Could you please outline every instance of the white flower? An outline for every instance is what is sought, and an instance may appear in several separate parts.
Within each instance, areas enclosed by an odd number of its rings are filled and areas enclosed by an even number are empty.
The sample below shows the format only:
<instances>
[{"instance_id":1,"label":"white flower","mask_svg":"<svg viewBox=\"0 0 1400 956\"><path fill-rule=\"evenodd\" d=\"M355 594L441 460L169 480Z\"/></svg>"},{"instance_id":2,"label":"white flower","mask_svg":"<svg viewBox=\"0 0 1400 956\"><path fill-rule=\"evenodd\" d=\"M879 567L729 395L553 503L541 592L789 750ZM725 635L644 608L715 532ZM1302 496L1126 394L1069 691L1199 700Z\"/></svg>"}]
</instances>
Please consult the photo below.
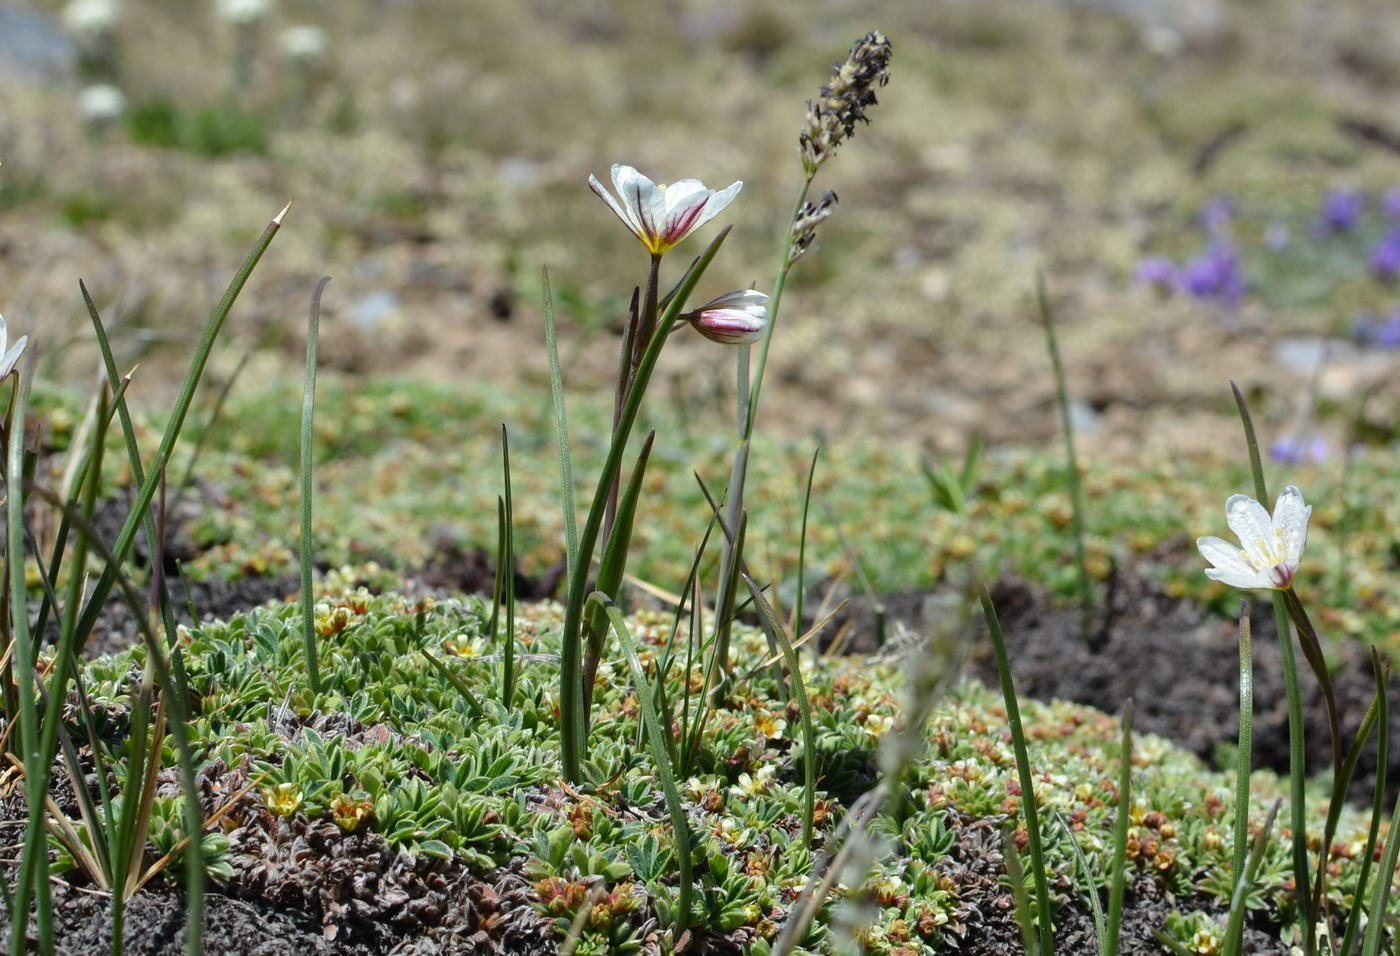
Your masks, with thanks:
<instances>
[{"instance_id":1,"label":"white flower","mask_svg":"<svg viewBox=\"0 0 1400 956\"><path fill-rule=\"evenodd\" d=\"M611 170L612 181L617 197L608 192L593 175L589 175L589 186L642 242L654 256L660 256L710 220L726 207L743 187L741 180L718 192L693 179L682 180L669 185L655 183L630 166L614 164Z\"/></svg>"},{"instance_id":2,"label":"white flower","mask_svg":"<svg viewBox=\"0 0 1400 956\"><path fill-rule=\"evenodd\" d=\"M725 294L682 316L703 336L720 344L737 345L753 343L762 338L768 326L767 294L750 289Z\"/></svg>"},{"instance_id":3,"label":"white flower","mask_svg":"<svg viewBox=\"0 0 1400 956\"><path fill-rule=\"evenodd\" d=\"M74 0L63 9L63 22L74 33L80 35L105 33L114 27L118 14L118 9L115 0Z\"/></svg>"},{"instance_id":4,"label":"white flower","mask_svg":"<svg viewBox=\"0 0 1400 956\"><path fill-rule=\"evenodd\" d=\"M1235 494L1226 501L1226 519L1230 528L1240 540L1242 548L1237 548L1219 537L1202 537L1197 540L1197 546L1203 557L1214 566L1205 571L1207 576L1233 587L1245 589L1285 589L1290 587L1299 566L1306 541L1311 506L1306 506L1300 490L1290 484L1278 497L1272 518L1260 503L1245 495Z\"/></svg>"},{"instance_id":5,"label":"white flower","mask_svg":"<svg viewBox=\"0 0 1400 956\"><path fill-rule=\"evenodd\" d=\"M8 340L8 333L4 318L0 314L0 353L4 353L0 360L0 380L8 375L14 367L23 353L27 344L27 336L21 336L14 346L5 351Z\"/></svg>"},{"instance_id":6,"label":"white flower","mask_svg":"<svg viewBox=\"0 0 1400 956\"><path fill-rule=\"evenodd\" d=\"M325 52L327 45L325 32L319 27L312 25L296 25L283 30L279 36L279 44L284 54L293 59L308 61L320 58Z\"/></svg>"},{"instance_id":7,"label":"white flower","mask_svg":"<svg viewBox=\"0 0 1400 956\"><path fill-rule=\"evenodd\" d=\"M219 0L218 7L219 15L228 22L236 24L242 24L251 23L264 18L271 13L272 5L272 0Z\"/></svg>"},{"instance_id":8,"label":"white flower","mask_svg":"<svg viewBox=\"0 0 1400 956\"><path fill-rule=\"evenodd\" d=\"M94 84L81 90L77 98L77 104L81 113L86 120L93 123L104 123L112 121L120 117L126 109L126 97L119 88L109 84Z\"/></svg>"}]
</instances>

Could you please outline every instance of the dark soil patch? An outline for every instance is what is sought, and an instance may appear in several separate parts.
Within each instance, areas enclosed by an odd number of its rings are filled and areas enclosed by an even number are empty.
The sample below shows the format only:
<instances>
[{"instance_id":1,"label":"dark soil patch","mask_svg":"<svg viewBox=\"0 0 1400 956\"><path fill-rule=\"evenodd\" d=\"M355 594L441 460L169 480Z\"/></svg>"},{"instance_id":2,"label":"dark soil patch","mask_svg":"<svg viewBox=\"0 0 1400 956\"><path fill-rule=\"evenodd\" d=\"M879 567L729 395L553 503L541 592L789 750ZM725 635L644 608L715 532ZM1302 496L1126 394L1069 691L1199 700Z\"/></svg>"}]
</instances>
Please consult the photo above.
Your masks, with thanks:
<instances>
[{"instance_id":1,"label":"dark soil patch","mask_svg":"<svg viewBox=\"0 0 1400 956\"><path fill-rule=\"evenodd\" d=\"M1126 569L1100 590L1104 600L1091 617L1088 643L1082 636L1079 609L1054 599L1047 591L1019 580L1002 580L992 590L1019 694L1040 700L1062 699L1118 714L1129 697L1134 699L1134 728L1170 739L1213 765L1220 746L1234 747L1238 731L1238 624L1194 603L1168 596L1152 578ZM1254 658L1254 766L1286 775L1289 769L1287 699L1271 601L1264 595L1250 604ZM1359 641L1326 644L1343 731L1343 746L1348 747L1375 693L1369 651ZM1315 774L1329 770L1332 758L1326 710L1316 679L1295 646L1306 723L1308 771ZM889 630L902 623L915 634L924 634L930 591L905 591L882 596ZM849 621L851 630L844 652L876 652L874 618L867 601L858 601L827 629L832 634ZM1363 753L1348 798L1369 806L1375 782L1374 734L1370 749ZM992 687L999 684L991 648L984 629L967 665L972 675ZM1392 748L1387 775L1387 805L1400 793L1400 749ZM1400 708L1391 708L1391 740L1400 734Z\"/></svg>"},{"instance_id":2,"label":"dark soil patch","mask_svg":"<svg viewBox=\"0 0 1400 956\"><path fill-rule=\"evenodd\" d=\"M1094 616L1090 645L1081 638L1079 610L1054 606L1047 595L1019 582L1001 582L993 595L1006 638L1018 692L1041 699L1061 698L1111 712L1120 712L1126 698L1134 698L1134 728L1172 739L1210 763L1220 745L1235 745L1238 731L1238 623L1220 618L1191 603L1166 596L1154 582L1139 576L1121 576L1116 587L1108 590L1111 602ZM1282 661L1270 600L1252 603L1254 703L1254 766L1287 775L1289 768L1287 701ZM1339 642L1328 649L1345 747L1349 745L1375 694L1369 654L1359 642ZM1312 774L1326 771L1333 760L1323 696L1301 653L1297 654L1307 736L1307 767ZM1373 748L1363 754L1349 798L1369 804L1374 786L1376 761ZM975 653L971 668L978 679L995 684L997 677L988 642ZM1391 799L1400 787L1400 752L1391 752L1388 771ZM1400 713L1390 714L1390 734L1400 734Z\"/></svg>"},{"instance_id":3,"label":"dark soil patch","mask_svg":"<svg viewBox=\"0 0 1400 956\"><path fill-rule=\"evenodd\" d=\"M191 604L199 618L204 620L223 619L259 606L269 601L280 600L297 595L300 579L293 574L274 577L247 577L232 581L217 579L193 581L169 577L166 583L177 623L192 624L194 619L189 610ZM94 657L123 651L139 639L137 623L129 606L117 595L108 600L95 625L84 651L85 656ZM52 640L57 634L56 628L50 628Z\"/></svg>"},{"instance_id":4,"label":"dark soil patch","mask_svg":"<svg viewBox=\"0 0 1400 956\"><path fill-rule=\"evenodd\" d=\"M938 871L952 880L964 905L961 952L983 956L1022 956L1025 951L1013 913L1013 901L1002 880L1005 869L997 820L949 819L950 828L955 838L948 858L938 865ZM1171 912L1205 912L1224 920L1225 909L1214 900L1200 895L1177 899L1164 892L1157 877L1139 874L1125 893L1119 951L1124 956L1159 956L1168 950L1154 938ZM1092 913L1080 892L1061 874L1053 890L1072 901L1057 912L1055 920L1055 951L1068 954L1090 954L1098 949ZM1286 955L1290 948L1279 940L1276 928L1259 921L1246 926L1244 953Z\"/></svg>"}]
</instances>

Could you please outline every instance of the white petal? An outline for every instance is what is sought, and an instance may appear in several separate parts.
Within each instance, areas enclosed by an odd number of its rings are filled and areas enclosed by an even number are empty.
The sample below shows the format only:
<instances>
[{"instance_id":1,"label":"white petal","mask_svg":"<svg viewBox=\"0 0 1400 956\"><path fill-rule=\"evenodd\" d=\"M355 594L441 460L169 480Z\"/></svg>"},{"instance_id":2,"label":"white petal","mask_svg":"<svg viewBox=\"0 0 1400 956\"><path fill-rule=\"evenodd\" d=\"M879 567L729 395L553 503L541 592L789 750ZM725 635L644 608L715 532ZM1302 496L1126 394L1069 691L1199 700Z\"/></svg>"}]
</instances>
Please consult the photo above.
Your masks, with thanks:
<instances>
[{"instance_id":1,"label":"white petal","mask_svg":"<svg viewBox=\"0 0 1400 956\"><path fill-rule=\"evenodd\" d=\"M695 179L684 179L668 185L665 189L666 209L668 213L681 204L689 205L693 198L697 196L707 197L713 192L705 186L703 182Z\"/></svg>"},{"instance_id":2,"label":"white petal","mask_svg":"<svg viewBox=\"0 0 1400 956\"><path fill-rule=\"evenodd\" d=\"M1282 491L1277 500L1272 519L1272 526L1284 545L1286 563L1295 567L1300 561L1306 541L1309 520L1312 508L1304 504L1303 496L1297 487L1289 485Z\"/></svg>"},{"instance_id":3,"label":"white petal","mask_svg":"<svg viewBox=\"0 0 1400 956\"><path fill-rule=\"evenodd\" d=\"M14 346L0 358L0 378L8 375L23 353L27 344L27 336L21 336ZM0 339L1 346L4 340Z\"/></svg>"},{"instance_id":4,"label":"white petal","mask_svg":"<svg viewBox=\"0 0 1400 956\"><path fill-rule=\"evenodd\" d=\"M3 315L0 315L0 352L4 351L8 340L7 331L7 327Z\"/></svg>"},{"instance_id":5,"label":"white petal","mask_svg":"<svg viewBox=\"0 0 1400 956\"><path fill-rule=\"evenodd\" d=\"M752 309L766 306L769 298L767 294L751 289L727 293L712 300L699 307L696 311L701 312L712 309Z\"/></svg>"},{"instance_id":6,"label":"white petal","mask_svg":"<svg viewBox=\"0 0 1400 956\"><path fill-rule=\"evenodd\" d=\"M707 193L699 193L691 196L685 203L669 210L666 214L660 230L661 239L669 246L677 244L689 235L700 224L700 216L709 197Z\"/></svg>"},{"instance_id":7,"label":"white petal","mask_svg":"<svg viewBox=\"0 0 1400 956\"><path fill-rule=\"evenodd\" d=\"M1226 501L1226 519L1230 528L1240 540L1242 548L1260 565L1272 566L1276 560L1272 555L1275 543L1271 518L1263 506L1247 495L1235 494Z\"/></svg>"},{"instance_id":8,"label":"white petal","mask_svg":"<svg viewBox=\"0 0 1400 956\"><path fill-rule=\"evenodd\" d=\"M1202 556L1215 568L1225 572L1253 575L1257 573L1241 553L1239 548L1218 537L1209 536L1196 539L1196 544Z\"/></svg>"},{"instance_id":9,"label":"white petal","mask_svg":"<svg viewBox=\"0 0 1400 956\"><path fill-rule=\"evenodd\" d=\"M657 224L662 217L657 212L658 205L664 211L664 197L654 182L633 167L615 163L612 168L612 180L620 198L630 215L635 231L642 236L656 236Z\"/></svg>"},{"instance_id":10,"label":"white petal","mask_svg":"<svg viewBox=\"0 0 1400 956\"><path fill-rule=\"evenodd\" d=\"M743 185L742 181L736 181L724 190L713 194L707 201L704 208L692 226L690 231L697 229L712 219L720 212L738 195Z\"/></svg>"},{"instance_id":11,"label":"white petal","mask_svg":"<svg viewBox=\"0 0 1400 956\"><path fill-rule=\"evenodd\" d=\"M618 217L632 232L640 237L637 226L632 221L627 212L611 194L601 184L591 173L589 179L589 185L591 190L606 202Z\"/></svg>"},{"instance_id":12,"label":"white petal","mask_svg":"<svg viewBox=\"0 0 1400 956\"><path fill-rule=\"evenodd\" d=\"M763 337L767 326L766 309L758 313L746 310L714 309L703 312L692 324L700 334L718 343L733 345L752 344Z\"/></svg>"},{"instance_id":13,"label":"white petal","mask_svg":"<svg viewBox=\"0 0 1400 956\"><path fill-rule=\"evenodd\" d=\"M1273 581L1265 574L1251 571L1247 574L1232 570L1211 568L1204 571L1207 577L1233 587L1243 589L1274 589Z\"/></svg>"}]
</instances>

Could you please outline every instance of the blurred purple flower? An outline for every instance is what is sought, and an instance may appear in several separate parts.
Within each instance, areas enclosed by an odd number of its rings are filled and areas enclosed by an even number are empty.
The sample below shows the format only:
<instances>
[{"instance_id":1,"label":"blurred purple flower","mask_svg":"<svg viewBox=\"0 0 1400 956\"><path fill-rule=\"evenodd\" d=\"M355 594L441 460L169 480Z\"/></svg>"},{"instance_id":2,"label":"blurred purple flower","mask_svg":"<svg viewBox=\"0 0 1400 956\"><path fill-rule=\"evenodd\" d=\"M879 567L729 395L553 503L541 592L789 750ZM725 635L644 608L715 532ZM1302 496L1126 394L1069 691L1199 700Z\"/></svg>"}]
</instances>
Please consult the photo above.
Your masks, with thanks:
<instances>
[{"instance_id":1,"label":"blurred purple flower","mask_svg":"<svg viewBox=\"0 0 1400 956\"><path fill-rule=\"evenodd\" d=\"M1274 223L1267 227L1264 236L1265 244L1271 249L1275 251L1281 250L1289 244L1291 237L1289 227L1282 223Z\"/></svg>"},{"instance_id":2,"label":"blurred purple flower","mask_svg":"<svg viewBox=\"0 0 1400 956\"><path fill-rule=\"evenodd\" d=\"M1358 225L1364 206L1364 196L1357 190L1333 190L1325 196L1319 209L1315 225L1318 235L1323 236L1350 231Z\"/></svg>"},{"instance_id":3,"label":"blurred purple flower","mask_svg":"<svg viewBox=\"0 0 1400 956\"><path fill-rule=\"evenodd\" d=\"M1395 219L1400 219L1400 187L1395 187L1387 191L1384 195L1382 202L1383 211L1388 218Z\"/></svg>"},{"instance_id":4,"label":"blurred purple flower","mask_svg":"<svg viewBox=\"0 0 1400 956\"><path fill-rule=\"evenodd\" d=\"M1400 348L1400 307L1388 317L1384 319L1374 315L1365 315L1358 318L1354 324L1354 337L1360 344L1381 349L1391 349Z\"/></svg>"},{"instance_id":5,"label":"blurred purple flower","mask_svg":"<svg viewBox=\"0 0 1400 956\"><path fill-rule=\"evenodd\" d=\"M1141 259L1135 269L1135 276L1138 282L1151 286L1157 291L1168 292L1175 286L1177 279L1177 267L1169 258L1158 256L1152 256Z\"/></svg>"},{"instance_id":6,"label":"blurred purple flower","mask_svg":"<svg viewBox=\"0 0 1400 956\"><path fill-rule=\"evenodd\" d=\"M1193 297L1202 300L1215 299L1228 306L1236 306L1243 297L1246 286L1237 255L1228 243L1218 242L1212 244L1204 253L1188 262L1182 267L1178 279L1180 288Z\"/></svg>"},{"instance_id":7,"label":"blurred purple flower","mask_svg":"<svg viewBox=\"0 0 1400 956\"><path fill-rule=\"evenodd\" d=\"M1213 236L1218 236L1223 232L1235 215L1235 203L1229 195L1221 194L1208 201L1202 208L1199 214L1199 221L1202 228Z\"/></svg>"},{"instance_id":8,"label":"blurred purple flower","mask_svg":"<svg viewBox=\"0 0 1400 956\"><path fill-rule=\"evenodd\" d=\"M1372 249L1370 257L1370 268L1375 277L1386 282L1394 281L1400 273L1400 227L1391 229L1381 241Z\"/></svg>"},{"instance_id":9,"label":"blurred purple flower","mask_svg":"<svg viewBox=\"0 0 1400 956\"><path fill-rule=\"evenodd\" d=\"M1306 440L1298 438L1282 438L1270 448L1270 456L1273 461L1283 464L1298 465L1306 462L1317 463L1323 462L1330 456L1326 442L1321 438L1315 436Z\"/></svg>"}]
</instances>

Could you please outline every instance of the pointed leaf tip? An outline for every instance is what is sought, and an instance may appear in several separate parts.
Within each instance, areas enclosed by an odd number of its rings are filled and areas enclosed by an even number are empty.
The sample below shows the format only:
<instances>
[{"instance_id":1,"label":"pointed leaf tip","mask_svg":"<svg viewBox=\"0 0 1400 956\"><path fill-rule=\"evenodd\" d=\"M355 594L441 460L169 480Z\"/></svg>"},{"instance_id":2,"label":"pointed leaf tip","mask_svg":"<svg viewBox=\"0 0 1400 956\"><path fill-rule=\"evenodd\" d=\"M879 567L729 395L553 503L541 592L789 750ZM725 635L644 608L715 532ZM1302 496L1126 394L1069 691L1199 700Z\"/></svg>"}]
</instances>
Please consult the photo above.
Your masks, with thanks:
<instances>
[{"instance_id":1,"label":"pointed leaf tip","mask_svg":"<svg viewBox=\"0 0 1400 956\"><path fill-rule=\"evenodd\" d=\"M273 218L272 223L276 225L280 226L286 214L290 209L292 205L292 201L288 201L287 203L277 215Z\"/></svg>"}]
</instances>

